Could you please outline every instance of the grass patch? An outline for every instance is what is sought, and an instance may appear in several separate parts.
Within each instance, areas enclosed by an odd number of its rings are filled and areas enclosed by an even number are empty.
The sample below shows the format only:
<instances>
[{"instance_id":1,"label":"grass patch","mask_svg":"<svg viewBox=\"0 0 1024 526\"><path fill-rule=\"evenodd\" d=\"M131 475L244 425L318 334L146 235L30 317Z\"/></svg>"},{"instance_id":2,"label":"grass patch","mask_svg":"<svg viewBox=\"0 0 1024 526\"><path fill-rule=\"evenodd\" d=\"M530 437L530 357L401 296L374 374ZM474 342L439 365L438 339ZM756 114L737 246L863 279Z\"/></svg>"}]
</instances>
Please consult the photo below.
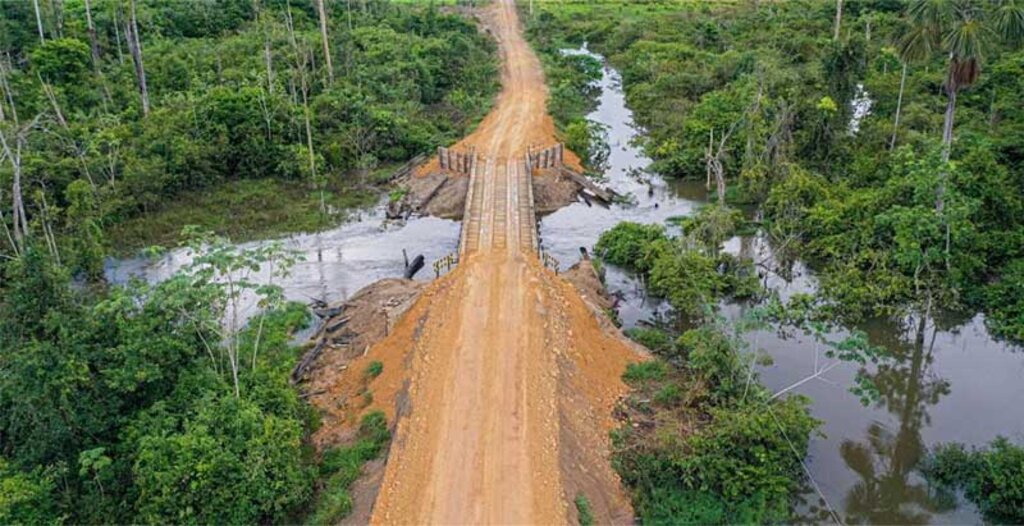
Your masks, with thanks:
<instances>
[{"instance_id":1,"label":"grass patch","mask_svg":"<svg viewBox=\"0 0 1024 526\"><path fill-rule=\"evenodd\" d=\"M578 522L580 526L591 526L595 523L589 501L584 494L578 494L575 499L575 503L578 513Z\"/></svg>"},{"instance_id":2,"label":"grass patch","mask_svg":"<svg viewBox=\"0 0 1024 526\"><path fill-rule=\"evenodd\" d=\"M378 361L373 361L368 365L364 371L364 375L366 379L371 379L375 378L380 375L383 371L383 366L382 362Z\"/></svg>"},{"instance_id":3,"label":"grass patch","mask_svg":"<svg viewBox=\"0 0 1024 526\"><path fill-rule=\"evenodd\" d=\"M667 367L664 362L655 360L638 363L632 363L628 365L622 379L629 384L640 383L653 380L655 381L664 379L667 372Z\"/></svg>"},{"instance_id":4,"label":"grass patch","mask_svg":"<svg viewBox=\"0 0 1024 526\"><path fill-rule=\"evenodd\" d=\"M378 410L366 415L362 420L356 442L349 446L335 448L324 452L320 466L320 474L322 485L306 523L315 525L334 524L352 511L352 500L349 491L350 485L362 474L362 467L365 463L378 457L384 446L391 439L384 414Z\"/></svg>"},{"instance_id":5,"label":"grass patch","mask_svg":"<svg viewBox=\"0 0 1024 526\"><path fill-rule=\"evenodd\" d=\"M111 244L120 255L151 245L176 246L182 226L196 225L239 242L297 232L307 232L336 225L344 220L349 210L373 204L377 193L367 189L360 190L331 184L324 197L329 211L326 216L320 213L320 192L308 190L304 182L287 182L271 179L233 181L202 190L185 192L161 208L111 226L108 232Z\"/></svg>"}]
</instances>

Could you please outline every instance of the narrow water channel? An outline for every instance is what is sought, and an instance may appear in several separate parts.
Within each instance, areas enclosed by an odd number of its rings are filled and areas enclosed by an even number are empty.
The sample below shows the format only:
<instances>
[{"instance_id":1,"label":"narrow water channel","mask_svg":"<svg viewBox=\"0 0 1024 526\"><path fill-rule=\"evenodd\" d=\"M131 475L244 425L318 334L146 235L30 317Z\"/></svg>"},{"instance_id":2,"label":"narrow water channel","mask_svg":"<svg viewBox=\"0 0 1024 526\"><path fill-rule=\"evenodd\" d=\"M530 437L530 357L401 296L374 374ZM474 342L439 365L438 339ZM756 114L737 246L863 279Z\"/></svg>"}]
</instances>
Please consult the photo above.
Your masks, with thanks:
<instances>
[{"instance_id":1,"label":"narrow water channel","mask_svg":"<svg viewBox=\"0 0 1024 526\"><path fill-rule=\"evenodd\" d=\"M772 355L773 365L758 367L764 384L779 391L827 367L828 372L792 390L813 398L813 416L823 421L823 435L812 438L807 466L826 503L809 484L801 510L808 522L828 522L827 506L834 508L846 523L981 523L981 518L971 506L961 501L958 506L935 497L915 469L927 447L952 440L981 445L1000 435L1024 441L1024 352L993 340L979 315L969 319L941 320L930 328L922 346L898 324L881 320L863 325L873 344L888 347L893 358L867 370L882 392L876 404L866 407L848 390L860 365L845 363L834 365L823 360L813 339L798 337L783 338L773 332L749 333L750 344ZM305 258L281 284L288 298L297 301L344 299L362 287L384 277L400 277L403 267L402 248L412 257L423 253L429 265L416 278L433 279L429 263L457 249L459 223L428 217L395 224L384 220L383 202L345 225L321 233L290 236L279 241ZM606 184L620 193L633 196L633 204L604 207L577 202L541 219L539 227L543 246L566 267L578 259L580 247L592 248L601 232L624 220L658 224L673 216L690 215L708 199L702 182L667 181L645 171L650 162L632 142L636 135L616 70L604 69L599 106L588 118L606 126L610 148ZM623 294L618 315L626 328L667 311L665 303L645 296L637 281L623 270L608 266L606 279L609 290ZM165 278L189 262L187 251L175 250L156 260L134 258L107 262L108 280L122 283L133 275L154 282ZM797 261L794 281L771 278L768 284L784 294L815 289L814 275ZM770 248L757 236L731 239L726 249L770 256ZM744 304L726 304L722 313L731 318L742 316Z\"/></svg>"},{"instance_id":2,"label":"narrow water channel","mask_svg":"<svg viewBox=\"0 0 1024 526\"><path fill-rule=\"evenodd\" d=\"M845 522L886 524L979 523L983 520L971 504L937 496L915 470L927 449L938 443L956 441L982 446L1000 434L1024 442L1024 351L999 342L988 334L981 314L967 319L940 319L929 325L924 343L916 346L913 334L902 324L877 319L858 328L866 332L872 344L886 347L892 357L864 370L881 391L876 403L866 407L849 390L861 365L827 361L812 338L799 336L784 338L769 330L747 334L749 344L771 355L773 364L758 367L764 385L775 391L782 390L826 368L828 372L790 391L811 397L813 416L823 421L822 435L811 438L807 467L821 494L809 483L799 510L807 522L832 522L826 509L831 506ZM540 234L545 249L567 264L577 260L579 247L592 247L601 232L624 220L655 224L673 216L689 214L709 198L702 182L666 182L642 171L651 163L633 143L637 134L616 71L605 68L599 105L588 118L606 126L611 149L606 176L608 185L619 192L635 195L636 206L613 205L606 209L576 203L541 219ZM623 293L619 316L625 327L635 326L640 320L655 318L667 310L663 302L645 297L637 281L624 271L608 266L606 279L610 291ZM791 282L773 275L767 282L784 297L795 292L813 292L817 284L813 273L798 261ZM772 256L770 247L759 237L737 237L727 242L726 249L734 253L743 252L759 259ZM725 304L722 314L735 320L748 308L741 304Z\"/></svg>"}]
</instances>

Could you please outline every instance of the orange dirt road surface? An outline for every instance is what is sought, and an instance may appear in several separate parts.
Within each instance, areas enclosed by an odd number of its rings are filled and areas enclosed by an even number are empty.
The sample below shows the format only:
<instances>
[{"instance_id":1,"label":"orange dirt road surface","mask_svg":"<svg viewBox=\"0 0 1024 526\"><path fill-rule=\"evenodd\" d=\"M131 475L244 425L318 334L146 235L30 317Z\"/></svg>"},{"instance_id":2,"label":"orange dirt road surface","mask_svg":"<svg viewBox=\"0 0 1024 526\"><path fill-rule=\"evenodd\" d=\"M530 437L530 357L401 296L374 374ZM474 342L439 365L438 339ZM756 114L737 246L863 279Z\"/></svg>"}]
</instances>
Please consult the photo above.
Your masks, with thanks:
<instances>
[{"instance_id":1,"label":"orange dirt road surface","mask_svg":"<svg viewBox=\"0 0 1024 526\"><path fill-rule=\"evenodd\" d=\"M615 425L612 409L627 389L620 379L626 365L644 357L567 282L542 266L532 249L532 212L523 217L526 178L518 164L528 146L545 146L556 142L553 123L546 112L547 92L540 63L523 38L513 1L505 0L489 8L488 21L500 45L503 62L503 90L493 111L460 147L474 147L482 159L477 204L466 221L473 224L471 246L455 270L431 284L384 339L368 351L363 359L382 361L385 371L368 385L375 406L384 410L391 422L398 422L371 518L373 524L563 524L576 522L575 497L585 495L599 523L625 523L633 521L630 505L609 462L609 432ZM364 366L356 362L350 370L361 371Z\"/></svg>"}]
</instances>

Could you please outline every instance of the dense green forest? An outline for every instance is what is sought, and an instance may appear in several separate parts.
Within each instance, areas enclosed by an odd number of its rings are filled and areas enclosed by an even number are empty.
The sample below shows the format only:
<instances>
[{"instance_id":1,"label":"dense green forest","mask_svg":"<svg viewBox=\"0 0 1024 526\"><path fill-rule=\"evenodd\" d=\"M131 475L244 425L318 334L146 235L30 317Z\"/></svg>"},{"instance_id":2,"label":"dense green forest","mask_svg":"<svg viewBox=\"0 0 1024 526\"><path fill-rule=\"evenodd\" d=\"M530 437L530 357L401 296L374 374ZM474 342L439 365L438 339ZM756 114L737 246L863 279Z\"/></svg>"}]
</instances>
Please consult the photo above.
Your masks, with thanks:
<instances>
[{"instance_id":1,"label":"dense green forest","mask_svg":"<svg viewBox=\"0 0 1024 526\"><path fill-rule=\"evenodd\" d=\"M237 237L326 227L342 219L345 209L373 201L381 177L412 157L463 135L488 109L499 84L494 44L469 19L430 4L385 1L243 0L221 2L136 0L0 1L0 408L0 524L175 522L209 524L333 522L352 508L347 489L365 461L375 457L389 437L380 414L369 415L352 445L315 455L307 440L319 420L287 379L300 351L290 345L290 334L308 323L306 306L285 302L275 280L286 274L297 256L274 244L243 251L205 229L181 229L190 223ZM106 255L153 244L180 243L196 257L191 265L159 284L109 285L102 278ZM250 325L241 321L245 305L256 305Z\"/></svg>"},{"instance_id":2,"label":"dense green forest","mask_svg":"<svg viewBox=\"0 0 1024 526\"><path fill-rule=\"evenodd\" d=\"M655 161L654 169L667 176L708 179L712 187L720 183L723 203L761 205L764 225L779 247L812 262L821 272L828 299L851 321L873 314L915 313L925 316L936 310L986 309L991 327L1009 339L1024 338L1024 224L1024 160L1021 156L1023 115L1021 111L1024 25L1014 2L911 2L862 0L846 2L837 30L835 2L734 3L668 2L605 3L571 2L544 6L530 25L540 46L556 47L587 42L622 72L627 98L645 132L643 147ZM852 120L856 101L870 97L870 113Z\"/></svg>"},{"instance_id":3,"label":"dense green forest","mask_svg":"<svg viewBox=\"0 0 1024 526\"><path fill-rule=\"evenodd\" d=\"M201 224L238 238L289 230L310 230L336 221L346 208L373 200L367 186L379 174L421 152L457 139L486 111L498 85L493 45L470 21L421 6L375 1L353 3L327 2L330 11L322 34L315 1L158 2L109 0L41 2L38 33L33 1L0 3L0 50L3 93L0 120L10 153L2 168L5 235L2 254L12 254L11 241L27 229L29 235L54 237L59 250L63 235L92 221L108 234L106 246L121 249L174 241L183 223ZM11 178L18 171L23 205L12 211ZM96 262L82 261L76 270L96 272ZM90 198L88 207L74 206L73 199ZM15 221L22 207L26 221Z\"/></svg>"},{"instance_id":4,"label":"dense green forest","mask_svg":"<svg viewBox=\"0 0 1024 526\"><path fill-rule=\"evenodd\" d=\"M555 62L572 62L558 51L585 43L621 72L626 99L642 132L639 144L653 161L651 170L667 177L705 180L713 203L669 226L623 223L602 235L594 251L602 260L638 275L650 293L667 301L676 317L673 327L631 329L630 335L653 351L660 360L630 369L624 377L637 391L626 403L627 423L616 436L614 464L631 490L639 518L650 523L788 522L795 519L787 502L800 493L803 474L790 452L803 456L814 425L797 397L783 405L755 382L742 333L768 326L814 334L879 316L907 321L916 346L923 346L926 325L968 319L981 310L992 333L1011 341L1024 340L1024 134L1024 49L1024 6L1012 1L885 1L698 2L655 1L541 3L527 19L531 41ZM990 448L969 452L957 445L944 446L922 470L939 487L963 490L992 522L1017 522L1024 499L1020 446L998 439ZM771 269L785 279L794 260L807 261L821 283L818 292L781 301L759 286L753 262L723 252L722 245L735 235L763 231L781 268ZM885 354L856 331L829 351L848 361L886 360ZM760 304L742 320L727 324L716 311L724 299ZM859 376L850 389L866 403L877 397L877 386ZM841 520L825 509L801 520ZM749 389L736 390L743 377Z\"/></svg>"}]
</instances>

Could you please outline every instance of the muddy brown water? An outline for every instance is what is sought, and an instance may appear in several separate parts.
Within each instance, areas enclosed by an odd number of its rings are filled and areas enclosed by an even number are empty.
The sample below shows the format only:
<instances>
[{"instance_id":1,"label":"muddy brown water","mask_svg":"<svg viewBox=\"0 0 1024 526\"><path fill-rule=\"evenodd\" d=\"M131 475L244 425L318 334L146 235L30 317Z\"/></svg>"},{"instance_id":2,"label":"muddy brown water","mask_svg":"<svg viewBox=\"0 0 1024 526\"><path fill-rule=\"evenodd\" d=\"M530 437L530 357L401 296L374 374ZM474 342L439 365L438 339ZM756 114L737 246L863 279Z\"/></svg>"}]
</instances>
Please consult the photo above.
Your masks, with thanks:
<instances>
[{"instance_id":1,"label":"muddy brown water","mask_svg":"<svg viewBox=\"0 0 1024 526\"><path fill-rule=\"evenodd\" d=\"M945 498L929 487L916 470L928 447L953 440L981 446L1000 434L1024 442L1024 351L995 340L987 331L981 314L965 319L940 319L929 324L924 344L916 345L907 324L878 319L860 326L874 344L889 348L890 358L865 370L880 388L879 400L865 407L849 390L860 365L831 362L811 338L796 336L784 338L769 330L747 334L748 343L773 357L771 365L757 366L763 383L772 390L782 390L825 368L827 372L788 391L810 396L812 415L823 421L822 436L812 437L806 464L814 484L808 483L798 510L807 522L832 522L827 508L832 507L844 522L888 524L981 523L977 509L962 499ZM300 234L279 240L305 257L281 283L289 300L341 300L380 278L400 276L403 269L402 248L410 255L423 254L428 263L416 279L433 279L430 263L458 249L459 222L427 217L396 224L384 221L383 201L346 224L318 234ZM577 202L539 220L542 246L566 267L578 259L580 247L592 248L601 232L624 220L659 224L672 217L690 215L708 199L701 182L666 181L644 170L651 163L633 143L638 133L624 99L617 71L605 68L598 107L588 118L606 126L610 149L605 183L620 193L633 196L633 204L604 207ZM662 316L669 310L663 301L646 296L638 281L628 273L611 266L605 268L608 289L623 295L618 314L625 328ZM134 258L108 261L107 278L120 283L133 276L157 282L191 261L187 253L177 249L156 260ZM815 290L814 273L797 261L792 281L771 277L768 284L784 295ZM772 248L758 236L730 239L725 249L770 258ZM727 318L739 318L748 307L741 304L724 304L722 312Z\"/></svg>"}]
</instances>

